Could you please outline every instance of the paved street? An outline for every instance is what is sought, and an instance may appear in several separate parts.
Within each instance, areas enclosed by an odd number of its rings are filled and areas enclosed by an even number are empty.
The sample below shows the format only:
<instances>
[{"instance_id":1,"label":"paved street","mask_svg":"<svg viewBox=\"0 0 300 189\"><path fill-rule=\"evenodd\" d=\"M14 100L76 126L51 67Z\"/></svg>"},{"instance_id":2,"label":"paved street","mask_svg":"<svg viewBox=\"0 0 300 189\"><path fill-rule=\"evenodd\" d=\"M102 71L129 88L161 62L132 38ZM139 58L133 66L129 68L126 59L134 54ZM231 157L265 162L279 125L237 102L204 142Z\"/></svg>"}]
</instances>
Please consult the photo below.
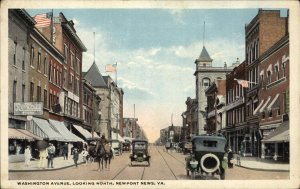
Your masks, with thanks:
<instances>
[{"instance_id":1,"label":"paved street","mask_svg":"<svg viewBox=\"0 0 300 189\"><path fill-rule=\"evenodd\" d=\"M37 171L25 172L9 172L9 179L16 180L89 180L188 180L190 179L186 174L184 162L184 154L170 151L169 152L165 152L162 147L150 146L151 164L149 167L145 164L137 163L130 167L129 154L127 151L120 156L117 156L113 159L109 170L107 169L97 171L98 167L97 163L93 163L86 165L81 163L77 168L73 166L71 167L59 170L36 172ZM289 172L263 171L252 170L235 166L233 169L227 169L226 176L226 180L256 180L279 179L289 179ZM217 177L213 178L201 178L197 175L196 180L205 179L218 179Z\"/></svg>"}]
</instances>

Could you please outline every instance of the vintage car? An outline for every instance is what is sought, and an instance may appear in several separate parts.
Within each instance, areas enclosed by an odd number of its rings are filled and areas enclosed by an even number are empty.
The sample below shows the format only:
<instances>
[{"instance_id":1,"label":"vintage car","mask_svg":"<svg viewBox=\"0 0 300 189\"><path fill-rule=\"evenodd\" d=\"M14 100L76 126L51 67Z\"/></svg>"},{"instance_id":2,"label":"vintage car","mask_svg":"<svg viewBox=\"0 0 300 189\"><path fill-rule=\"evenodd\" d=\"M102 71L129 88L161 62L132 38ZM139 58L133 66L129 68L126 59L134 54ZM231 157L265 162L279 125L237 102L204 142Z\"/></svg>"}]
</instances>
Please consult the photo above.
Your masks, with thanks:
<instances>
[{"instance_id":1,"label":"vintage car","mask_svg":"<svg viewBox=\"0 0 300 189\"><path fill-rule=\"evenodd\" d=\"M111 146L113 150L114 155L121 155L122 153L122 143L120 141L116 140L111 140L111 142L110 140Z\"/></svg>"},{"instance_id":2,"label":"vintage car","mask_svg":"<svg viewBox=\"0 0 300 189\"><path fill-rule=\"evenodd\" d=\"M221 180L225 180L225 170L227 166L227 156L225 152L226 140L225 136L213 135L201 135L199 136L195 136L191 139L192 145L192 150L189 156L185 158L186 162L186 167L187 175L188 177L190 173L192 179L195 179L196 174L200 174L200 176L209 175L219 175Z\"/></svg>"},{"instance_id":3,"label":"vintage car","mask_svg":"<svg viewBox=\"0 0 300 189\"><path fill-rule=\"evenodd\" d=\"M149 163L146 165L150 166L150 157L148 149L148 141L146 140L138 139L134 139L136 140L132 140L132 150L130 155L131 165L132 166L134 161L137 162L145 162Z\"/></svg>"},{"instance_id":4,"label":"vintage car","mask_svg":"<svg viewBox=\"0 0 300 189\"><path fill-rule=\"evenodd\" d=\"M126 142L123 143L123 152L127 151L131 151L130 150L131 143L126 141Z\"/></svg>"}]
</instances>

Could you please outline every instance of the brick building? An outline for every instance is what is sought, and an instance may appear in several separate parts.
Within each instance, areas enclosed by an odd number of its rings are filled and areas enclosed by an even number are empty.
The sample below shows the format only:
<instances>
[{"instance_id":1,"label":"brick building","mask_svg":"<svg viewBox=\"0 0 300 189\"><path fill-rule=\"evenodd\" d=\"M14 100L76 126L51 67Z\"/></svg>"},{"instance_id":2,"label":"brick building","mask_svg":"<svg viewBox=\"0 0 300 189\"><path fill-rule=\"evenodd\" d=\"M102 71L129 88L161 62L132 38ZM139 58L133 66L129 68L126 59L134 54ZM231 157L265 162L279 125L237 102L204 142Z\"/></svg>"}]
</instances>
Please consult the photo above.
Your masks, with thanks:
<instances>
[{"instance_id":1,"label":"brick building","mask_svg":"<svg viewBox=\"0 0 300 189\"><path fill-rule=\"evenodd\" d=\"M246 61L234 68L232 72L226 75L226 93L227 91L226 98L226 122L225 135L228 141L228 146L230 146L234 153L238 153L239 150L245 156L245 151L241 149L245 146L246 139L248 138L244 138L247 132L247 127L245 113L245 88L238 84L237 79L241 80L245 80L245 71Z\"/></svg>"},{"instance_id":2,"label":"brick building","mask_svg":"<svg viewBox=\"0 0 300 189\"><path fill-rule=\"evenodd\" d=\"M197 110L198 104L196 99L192 99L189 97L188 97L185 103L186 105L186 111L182 113L183 123L181 135L181 139L190 139L192 135L193 136L197 134L195 133L198 133L197 122Z\"/></svg>"},{"instance_id":3,"label":"brick building","mask_svg":"<svg viewBox=\"0 0 300 189\"><path fill-rule=\"evenodd\" d=\"M289 115L289 36L287 32L286 35L261 56L261 60L259 65L260 75L260 83L259 98L261 102L256 111L259 118L259 128L263 138L261 156L263 158L272 158L276 160L280 158L287 160L289 159L289 123L288 119Z\"/></svg>"},{"instance_id":4,"label":"brick building","mask_svg":"<svg viewBox=\"0 0 300 189\"><path fill-rule=\"evenodd\" d=\"M226 103L226 80L222 79L216 79L211 84L205 91L205 94L207 98L207 108L206 106L207 114L206 122L207 124L206 130L208 134L216 133L221 133L221 131L225 129L226 117L225 105Z\"/></svg>"},{"instance_id":5,"label":"brick building","mask_svg":"<svg viewBox=\"0 0 300 189\"><path fill-rule=\"evenodd\" d=\"M260 152L261 144L260 145L261 136L259 132L259 121L258 116L254 114L256 109L260 103L258 95L259 91L259 69L258 67L261 59L260 58L262 54L263 54L277 42L286 34L287 21L287 17L280 17L280 10L265 10L259 9L258 14L254 17L250 23L245 26L246 48L246 77L249 82L250 86L246 92L246 112L247 122L249 130L247 135L249 146L249 150L248 154L252 156L260 156Z\"/></svg>"}]
</instances>

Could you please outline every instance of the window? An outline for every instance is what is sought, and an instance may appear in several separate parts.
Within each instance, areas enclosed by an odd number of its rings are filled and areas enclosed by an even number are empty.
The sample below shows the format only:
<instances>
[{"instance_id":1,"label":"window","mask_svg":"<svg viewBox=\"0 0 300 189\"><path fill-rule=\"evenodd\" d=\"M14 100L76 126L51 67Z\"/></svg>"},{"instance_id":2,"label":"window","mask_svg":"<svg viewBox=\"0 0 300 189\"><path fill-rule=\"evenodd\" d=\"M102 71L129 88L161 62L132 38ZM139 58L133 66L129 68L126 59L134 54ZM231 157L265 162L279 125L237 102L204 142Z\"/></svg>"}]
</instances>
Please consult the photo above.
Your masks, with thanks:
<instances>
[{"instance_id":1,"label":"window","mask_svg":"<svg viewBox=\"0 0 300 189\"><path fill-rule=\"evenodd\" d=\"M41 52L38 52L38 57L37 70L40 71L41 63Z\"/></svg>"},{"instance_id":2,"label":"window","mask_svg":"<svg viewBox=\"0 0 300 189\"><path fill-rule=\"evenodd\" d=\"M74 82L74 93L77 94L77 79L75 79Z\"/></svg>"},{"instance_id":3,"label":"window","mask_svg":"<svg viewBox=\"0 0 300 189\"><path fill-rule=\"evenodd\" d=\"M48 61L46 56L44 59L44 74L47 75L47 74L48 70L47 72L48 68Z\"/></svg>"},{"instance_id":4,"label":"window","mask_svg":"<svg viewBox=\"0 0 300 189\"><path fill-rule=\"evenodd\" d=\"M33 63L34 57L34 48L35 47L31 46L31 51L30 60L30 64L33 68L34 67Z\"/></svg>"},{"instance_id":5,"label":"window","mask_svg":"<svg viewBox=\"0 0 300 189\"><path fill-rule=\"evenodd\" d=\"M17 88L17 81L14 81L13 84L13 102L16 102L16 98Z\"/></svg>"},{"instance_id":6,"label":"window","mask_svg":"<svg viewBox=\"0 0 300 189\"><path fill-rule=\"evenodd\" d=\"M80 73L80 69L81 65L80 67L80 62L79 58L76 58L77 64L76 62L77 68L76 69L77 73Z\"/></svg>"},{"instance_id":7,"label":"window","mask_svg":"<svg viewBox=\"0 0 300 189\"><path fill-rule=\"evenodd\" d=\"M13 60L13 64L16 65L17 57L17 43L18 42L14 41L14 53Z\"/></svg>"},{"instance_id":8,"label":"window","mask_svg":"<svg viewBox=\"0 0 300 189\"><path fill-rule=\"evenodd\" d=\"M270 84L272 80L271 75L271 71L268 71L267 74L268 84Z\"/></svg>"},{"instance_id":9,"label":"window","mask_svg":"<svg viewBox=\"0 0 300 189\"><path fill-rule=\"evenodd\" d=\"M41 102L41 86L37 86L37 102Z\"/></svg>"},{"instance_id":10,"label":"window","mask_svg":"<svg viewBox=\"0 0 300 189\"><path fill-rule=\"evenodd\" d=\"M25 102L25 84L23 84L22 87L22 102Z\"/></svg>"},{"instance_id":11,"label":"window","mask_svg":"<svg viewBox=\"0 0 300 189\"><path fill-rule=\"evenodd\" d=\"M53 81L53 84L56 84L56 70L54 65L53 67L53 79L52 77Z\"/></svg>"},{"instance_id":12,"label":"window","mask_svg":"<svg viewBox=\"0 0 300 189\"><path fill-rule=\"evenodd\" d=\"M261 114L263 120L264 118L265 120L265 112L262 112L262 116Z\"/></svg>"},{"instance_id":13,"label":"window","mask_svg":"<svg viewBox=\"0 0 300 189\"><path fill-rule=\"evenodd\" d=\"M52 60L50 61L49 70L49 80L51 83L52 79Z\"/></svg>"},{"instance_id":14,"label":"window","mask_svg":"<svg viewBox=\"0 0 300 189\"><path fill-rule=\"evenodd\" d=\"M269 113L269 118L273 117L272 116L272 110L270 110Z\"/></svg>"},{"instance_id":15,"label":"window","mask_svg":"<svg viewBox=\"0 0 300 189\"><path fill-rule=\"evenodd\" d=\"M202 82L203 82L203 85L205 89L209 87L210 85L210 79L206 78L204 78Z\"/></svg>"},{"instance_id":16,"label":"window","mask_svg":"<svg viewBox=\"0 0 300 189\"><path fill-rule=\"evenodd\" d=\"M25 47L23 47L22 60L22 70L25 70L25 63L26 55L26 51Z\"/></svg>"},{"instance_id":17,"label":"window","mask_svg":"<svg viewBox=\"0 0 300 189\"><path fill-rule=\"evenodd\" d=\"M71 65L70 65L72 69L74 66L74 54L71 50L71 61L70 59Z\"/></svg>"},{"instance_id":18,"label":"window","mask_svg":"<svg viewBox=\"0 0 300 189\"><path fill-rule=\"evenodd\" d=\"M48 93L47 95L47 91L48 90L44 89L44 97L43 104L44 108L47 108L47 97Z\"/></svg>"},{"instance_id":19,"label":"window","mask_svg":"<svg viewBox=\"0 0 300 189\"><path fill-rule=\"evenodd\" d=\"M282 63L282 77L285 77L286 75L286 63Z\"/></svg>"},{"instance_id":20,"label":"window","mask_svg":"<svg viewBox=\"0 0 300 189\"><path fill-rule=\"evenodd\" d=\"M63 86L66 87L67 87L67 69L64 69L63 83Z\"/></svg>"},{"instance_id":21,"label":"window","mask_svg":"<svg viewBox=\"0 0 300 189\"><path fill-rule=\"evenodd\" d=\"M75 76L71 75L70 76L70 80L69 87L72 91L73 89L73 77Z\"/></svg>"},{"instance_id":22,"label":"window","mask_svg":"<svg viewBox=\"0 0 300 189\"><path fill-rule=\"evenodd\" d=\"M60 70L59 72L59 85L61 88L62 84L62 74Z\"/></svg>"},{"instance_id":23,"label":"window","mask_svg":"<svg viewBox=\"0 0 300 189\"><path fill-rule=\"evenodd\" d=\"M32 81L30 84L30 102L33 102L34 92L34 84Z\"/></svg>"},{"instance_id":24,"label":"window","mask_svg":"<svg viewBox=\"0 0 300 189\"><path fill-rule=\"evenodd\" d=\"M53 110L52 109L52 94L50 90L49 99L49 109Z\"/></svg>"},{"instance_id":25,"label":"window","mask_svg":"<svg viewBox=\"0 0 300 189\"><path fill-rule=\"evenodd\" d=\"M275 76L276 82L279 78L279 70L278 65L275 65Z\"/></svg>"},{"instance_id":26,"label":"window","mask_svg":"<svg viewBox=\"0 0 300 189\"><path fill-rule=\"evenodd\" d=\"M261 87L265 86L264 85L264 75L262 74L260 75L260 79Z\"/></svg>"},{"instance_id":27,"label":"window","mask_svg":"<svg viewBox=\"0 0 300 189\"><path fill-rule=\"evenodd\" d=\"M276 111L278 117L279 115L280 117L280 109L279 107Z\"/></svg>"},{"instance_id":28,"label":"window","mask_svg":"<svg viewBox=\"0 0 300 189\"><path fill-rule=\"evenodd\" d=\"M64 51L65 61L67 64L68 60L67 62L68 58L68 48L66 44L64 44Z\"/></svg>"}]
</instances>

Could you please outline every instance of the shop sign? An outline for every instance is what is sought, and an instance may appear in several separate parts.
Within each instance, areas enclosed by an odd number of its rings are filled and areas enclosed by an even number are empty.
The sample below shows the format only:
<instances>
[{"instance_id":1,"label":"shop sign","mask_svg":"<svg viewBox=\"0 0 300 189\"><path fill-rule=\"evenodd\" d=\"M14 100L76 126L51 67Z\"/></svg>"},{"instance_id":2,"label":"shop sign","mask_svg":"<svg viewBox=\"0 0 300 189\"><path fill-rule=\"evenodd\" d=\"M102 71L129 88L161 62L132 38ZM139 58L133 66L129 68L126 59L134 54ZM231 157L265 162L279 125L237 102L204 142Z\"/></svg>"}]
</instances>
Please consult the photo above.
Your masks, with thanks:
<instances>
[{"instance_id":1,"label":"shop sign","mask_svg":"<svg viewBox=\"0 0 300 189\"><path fill-rule=\"evenodd\" d=\"M41 102L17 102L19 103L14 103L14 115L43 115L43 103Z\"/></svg>"}]
</instances>

